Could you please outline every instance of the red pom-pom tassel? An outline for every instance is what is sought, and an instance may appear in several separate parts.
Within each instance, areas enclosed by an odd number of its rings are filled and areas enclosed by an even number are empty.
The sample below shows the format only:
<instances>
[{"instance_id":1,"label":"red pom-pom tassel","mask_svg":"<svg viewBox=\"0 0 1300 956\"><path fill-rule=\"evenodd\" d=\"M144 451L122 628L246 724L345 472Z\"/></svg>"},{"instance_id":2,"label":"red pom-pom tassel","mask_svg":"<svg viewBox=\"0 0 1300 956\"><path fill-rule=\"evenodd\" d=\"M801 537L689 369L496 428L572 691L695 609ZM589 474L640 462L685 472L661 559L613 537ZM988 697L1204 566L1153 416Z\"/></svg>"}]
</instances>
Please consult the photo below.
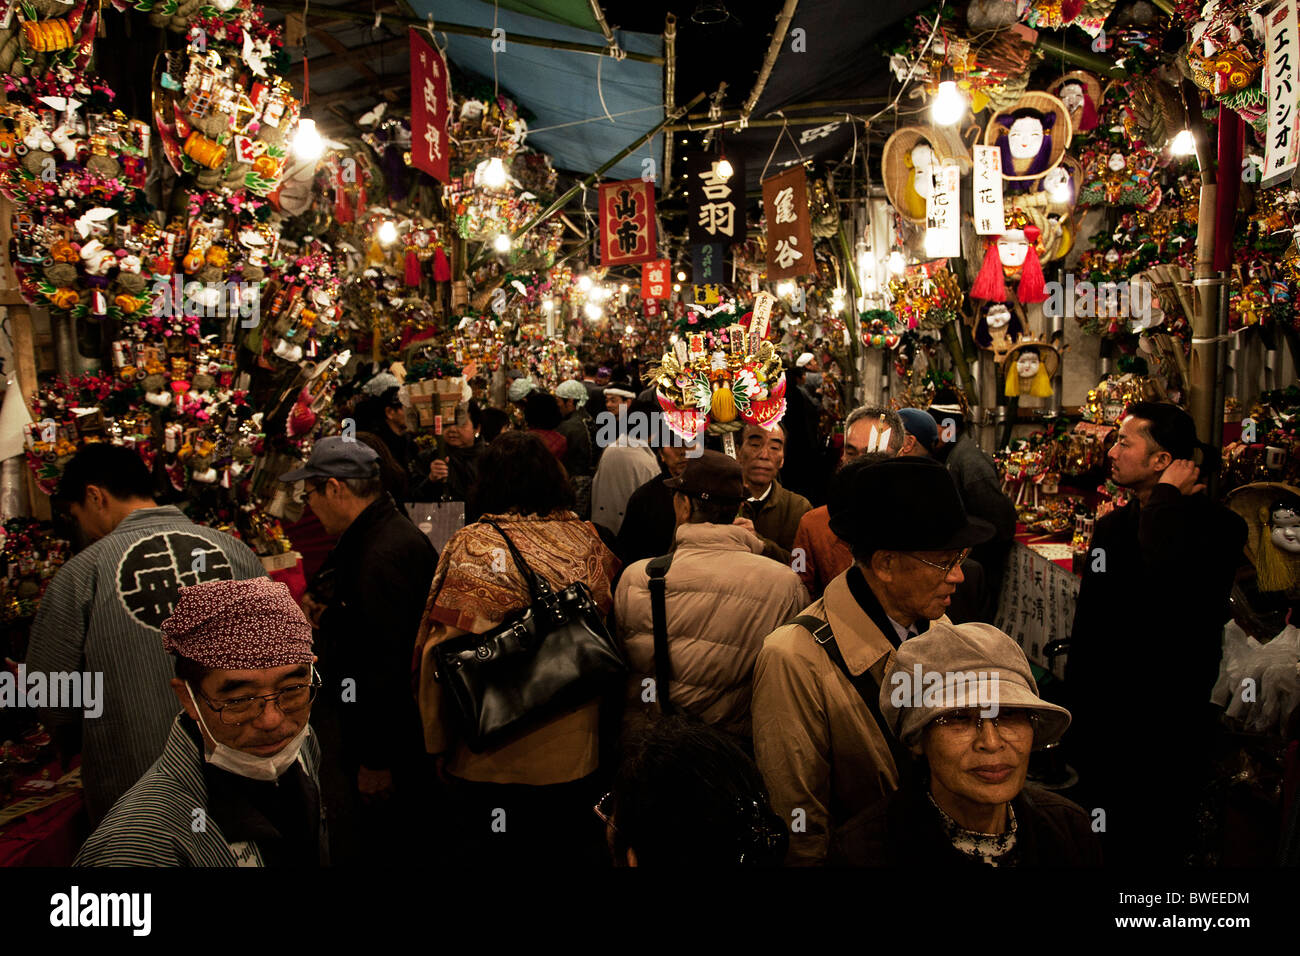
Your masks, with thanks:
<instances>
[{"instance_id":1,"label":"red pom-pom tassel","mask_svg":"<svg viewBox=\"0 0 1300 956\"><path fill-rule=\"evenodd\" d=\"M441 247L436 247L434 256L433 275L435 281L449 281L451 278L451 271L448 259L444 251Z\"/></svg>"},{"instance_id":2,"label":"red pom-pom tassel","mask_svg":"<svg viewBox=\"0 0 1300 956\"><path fill-rule=\"evenodd\" d=\"M1036 247L1036 242L1042 232L1037 226L1025 226L1025 236L1029 247L1017 291L1017 296L1020 302L1025 304L1046 301L1045 282Z\"/></svg>"},{"instance_id":3,"label":"red pom-pom tassel","mask_svg":"<svg viewBox=\"0 0 1300 956\"><path fill-rule=\"evenodd\" d=\"M405 258L405 284L411 287L418 286L420 282L420 272L419 259L413 247L406 251Z\"/></svg>"},{"instance_id":4,"label":"red pom-pom tassel","mask_svg":"<svg viewBox=\"0 0 1300 956\"><path fill-rule=\"evenodd\" d=\"M1001 261L995 238L986 243L986 254L980 271L970 293L971 297L996 302L1004 302L1006 298L1006 290Z\"/></svg>"}]
</instances>

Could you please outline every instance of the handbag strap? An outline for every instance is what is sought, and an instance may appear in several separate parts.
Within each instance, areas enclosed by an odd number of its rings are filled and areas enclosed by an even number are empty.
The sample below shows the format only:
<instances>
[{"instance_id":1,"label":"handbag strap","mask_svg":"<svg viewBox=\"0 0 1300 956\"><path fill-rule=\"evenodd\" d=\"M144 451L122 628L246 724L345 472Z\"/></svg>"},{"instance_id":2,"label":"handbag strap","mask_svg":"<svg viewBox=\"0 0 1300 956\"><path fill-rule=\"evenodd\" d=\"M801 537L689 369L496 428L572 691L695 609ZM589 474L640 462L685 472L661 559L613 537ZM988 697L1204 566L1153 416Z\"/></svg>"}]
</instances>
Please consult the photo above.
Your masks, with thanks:
<instances>
[{"instance_id":1,"label":"handbag strap","mask_svg":"<svg viewBox=\"0 0 1300 956\"><path fill-rule=\"evenodd\" d=\"M670 697L671 663L668 646L666 615L666 575L672 563L673 555L669 553L650 560L647 566L648 580L652 611L656 681L656 697L662 713L669 714L676 713Z\"/></svg>"},{"instance_id":2,"label":"handbag strap","mask_svg":"<svg viewBox=\"0 0 1300 956\"><path fill-rule=\"evenodd\" d=\"M498 524L489 518L480 519L494 528L505 540L515 562L522 575L529 586L531 603L535 604L544 597L550 597L551 589L544 579L530 568L510 538Z\"/></svg>"},{"instance_id":3,"label":"handbag strap","mask_svg":"<svg viewBox=\"0 0 1300 956\"><path fill-rule=\"evenodd\" d=\"M900 787L911 765L911 755L897 738L884 719L879 703L880 687L868 668L856 676L851 673L834 637L833 629L829 621L824 621L811 615L801 615L792 622L810 631L816 643L822 647L830 659L847 678L867 706L872 717L886 740L900 777Z\"/></svg>"}]
</instances>

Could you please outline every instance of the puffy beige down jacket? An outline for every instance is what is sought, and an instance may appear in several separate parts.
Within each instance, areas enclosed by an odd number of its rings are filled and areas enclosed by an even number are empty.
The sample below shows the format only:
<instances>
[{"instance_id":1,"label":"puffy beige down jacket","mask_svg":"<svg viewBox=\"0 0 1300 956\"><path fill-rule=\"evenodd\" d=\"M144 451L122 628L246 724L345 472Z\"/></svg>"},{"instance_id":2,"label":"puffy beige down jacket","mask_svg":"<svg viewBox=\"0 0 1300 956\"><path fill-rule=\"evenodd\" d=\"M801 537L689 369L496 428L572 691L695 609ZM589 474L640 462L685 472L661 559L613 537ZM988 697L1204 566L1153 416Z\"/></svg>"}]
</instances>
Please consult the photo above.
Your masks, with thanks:
<instances>
[{"instance_id":1,"label":"puffy beige down jacket","mask_svg":"<svg viewBox=\"0 0 1300 956\"><path fill-rule=\"evenodd\" d=\"M750 714L752 675L756 657L766 635L800 613L809 603L809 594L792 568L762 555L763 542L741 526L706 524L683 524L676 529L673 563L666 577L666 618L673 677L671 701L719 728L747 739L751 735ZM618 585L614 603L617 625L631 667L627 725L633 725L649 710L657 712L657 706L647 700L645 679L655 676L652 614L646 560L629 565Z\"/></svg>"}]
</instances>

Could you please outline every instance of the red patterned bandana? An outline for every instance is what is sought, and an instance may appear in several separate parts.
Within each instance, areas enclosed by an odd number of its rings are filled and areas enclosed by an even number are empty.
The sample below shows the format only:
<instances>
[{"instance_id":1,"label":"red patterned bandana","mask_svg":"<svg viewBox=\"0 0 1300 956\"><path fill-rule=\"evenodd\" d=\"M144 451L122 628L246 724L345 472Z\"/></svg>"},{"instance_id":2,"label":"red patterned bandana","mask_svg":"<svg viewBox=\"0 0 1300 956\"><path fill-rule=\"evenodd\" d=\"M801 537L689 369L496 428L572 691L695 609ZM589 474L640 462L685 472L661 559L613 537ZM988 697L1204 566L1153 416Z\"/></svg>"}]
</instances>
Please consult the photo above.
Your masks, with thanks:
<instances>
[{"instance_id":1,"label":"red patterned bandana","mask_svg":"<svg viewBox=\"0 0 1300 956\"><path fill-rule=\"evenodd\" d=\"M164 650L210 668L234 670L258 670L312 662L312 627L294 601L287 585L263 577L245 580L217 580L181 588L180 597L171 616L162 622Z\"/></svg>"}]
</instances>

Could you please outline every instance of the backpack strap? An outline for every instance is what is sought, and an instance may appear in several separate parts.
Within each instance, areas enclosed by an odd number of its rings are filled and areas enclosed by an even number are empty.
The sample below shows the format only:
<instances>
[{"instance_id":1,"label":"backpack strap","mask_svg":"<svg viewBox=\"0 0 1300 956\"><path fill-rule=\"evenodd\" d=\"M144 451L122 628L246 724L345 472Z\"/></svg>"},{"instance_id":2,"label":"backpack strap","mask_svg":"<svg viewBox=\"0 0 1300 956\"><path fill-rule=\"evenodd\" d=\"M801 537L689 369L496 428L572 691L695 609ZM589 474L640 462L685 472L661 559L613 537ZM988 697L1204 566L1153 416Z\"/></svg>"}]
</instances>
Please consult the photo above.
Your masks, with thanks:
<instances>
[{"instance_id":1,"label":"backpack strap","mask_svg":"<svg viewBox=\"0 0 1300 956\"><path fill-rule=\"evenodd\" d=\"M669 714L676 713L670 698L671 666L667 640L666 613L666 584L665 577L672 563L673 555L669 553L650 560L647 566L648 580L652 611L656 686L656 697L662 713Z\"/></svg>"},{"instance_id":2,"label":"backpack strap","mask_svg":"<svg viewBox=\"0 0 1300 956\"><path fill-rule=\"evenodd\" d=\"M832 624L810 615L800 615L791 622L810 631L816 643L824 649L828 656L853 686L866 705L873 719L886 740L900 777L900 787L904 785L912 762L910 753L896 737L884 719L879 703L880 686L868 669L856 676L851 673L834 637Z\"/></svg>"}]
</instances>

